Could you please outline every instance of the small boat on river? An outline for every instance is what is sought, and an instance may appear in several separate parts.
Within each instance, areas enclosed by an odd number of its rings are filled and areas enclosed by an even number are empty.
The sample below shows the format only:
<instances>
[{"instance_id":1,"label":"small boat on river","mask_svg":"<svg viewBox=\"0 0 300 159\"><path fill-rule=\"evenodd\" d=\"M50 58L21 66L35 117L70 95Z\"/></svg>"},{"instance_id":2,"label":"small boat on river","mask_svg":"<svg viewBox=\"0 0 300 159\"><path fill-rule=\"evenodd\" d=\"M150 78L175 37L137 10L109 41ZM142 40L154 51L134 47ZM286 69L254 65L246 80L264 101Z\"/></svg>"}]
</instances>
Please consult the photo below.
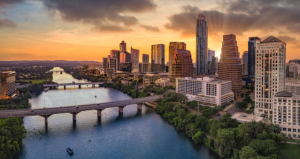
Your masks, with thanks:
<instances>
[{"instance_id":1,"label":"small boat on river","mask_svg":"<svg viewBox=\"0 0 300 159\"><path fill-rule=\"evenodd\" d=\"M72 149L68 147L67 150L67 151L69 155L73 155L73 150Z\"/></svg>"}]
</instances>

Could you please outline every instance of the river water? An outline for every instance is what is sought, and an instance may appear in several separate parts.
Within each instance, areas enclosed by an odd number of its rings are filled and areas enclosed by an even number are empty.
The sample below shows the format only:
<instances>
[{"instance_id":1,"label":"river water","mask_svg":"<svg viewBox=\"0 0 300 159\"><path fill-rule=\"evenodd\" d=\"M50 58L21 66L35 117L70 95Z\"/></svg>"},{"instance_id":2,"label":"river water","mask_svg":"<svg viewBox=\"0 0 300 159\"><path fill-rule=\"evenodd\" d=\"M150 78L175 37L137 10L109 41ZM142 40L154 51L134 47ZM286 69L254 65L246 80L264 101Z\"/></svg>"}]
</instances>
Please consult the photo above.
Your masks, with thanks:
<instances>
[{"instance_id":1,"label":"river water","mask_svg":"<svg viewBox=\"0 0 300 159\"><path fill-rule=\"evenodd\" d=\"M141 113L137 111L136 105L130 105L125 107L123 116L119 116L118 108L109 108L102 111L102 117L100 122L97 118L96 111L88 111L77 113L77 120L74 125L71 114L56 114L49 117L47 129L45 126L43 117L36 116L24 118L24 125L27 131L26 137L23 140L23 145L22 152L15 158L30 159L57 159L72 158L76 159L95 158L111 159L128 158L146 158L155 159L162 158L179 159L188 158L186 159L201 158L205 159L214 158L219 158L215 153L211 151L203 145L195 146L191 140L183 133L179 133L151 109L144 106ZM130 99L130 97L123 93L112 89L102 88L91 88L83 87L80 89L70 86L65 91L62 87L57 90L50 90L30 100L33 109L47 107L55 107L107 102L119 100ZM53 81L58 83L85 82L83 81L78 81L68 74L53 73ZM75 154L71 157L66 151L67 147L71 147Z\"/></svg>"}]
</instances>

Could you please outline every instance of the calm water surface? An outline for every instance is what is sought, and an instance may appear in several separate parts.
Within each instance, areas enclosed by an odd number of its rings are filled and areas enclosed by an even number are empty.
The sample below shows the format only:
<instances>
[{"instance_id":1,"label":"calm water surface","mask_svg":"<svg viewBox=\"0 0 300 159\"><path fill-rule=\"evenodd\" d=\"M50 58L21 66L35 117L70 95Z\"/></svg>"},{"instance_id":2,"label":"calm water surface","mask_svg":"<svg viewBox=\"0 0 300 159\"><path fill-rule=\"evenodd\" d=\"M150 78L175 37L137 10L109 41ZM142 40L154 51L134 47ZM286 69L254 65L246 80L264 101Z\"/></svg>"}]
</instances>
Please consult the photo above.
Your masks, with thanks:
<instances>
[{"instance_id":1,"label":"calm water surface","mask_svg":"<svg viewBox=\"0 0 300 159\"><path fill-rule=\"evenodd\" d=\"M153 159L162 158L178 159L185 158L201 158L205 159L210 158L218 158L218 156L204 146L195 146L189 138L184 134L178 132L151 109L144 106L142 112L137 111L136 105L130 105L125 107L123 116L119 116L118 108L109 108L102 111L102 119L98 122L96 111L87 111L77 114L77 123L73 123L71 114L56 114L48 118L48 127L46 128L44 122L44 118L39 116L33 117L24 117L24 125L27 131L26 137L23 141L23 147L22 152L15 158L30 159L57 159L72 158L76 159L95 158L111 159L126 158L149 158ZM44 92L39 96L30 100L32 108L55 107L95 103L100 103L127 99L131 98L123 93L112 89L102 88L87 88L86 86L81 89L74 88L74 85L65 90L61 88ZM74 79L71 75L67 74L53 73L53 80L58 83L85 82ZM66 151L66 147L71 147L74 151L74 155L70 157Z\"/></svg>"}]
</instances>

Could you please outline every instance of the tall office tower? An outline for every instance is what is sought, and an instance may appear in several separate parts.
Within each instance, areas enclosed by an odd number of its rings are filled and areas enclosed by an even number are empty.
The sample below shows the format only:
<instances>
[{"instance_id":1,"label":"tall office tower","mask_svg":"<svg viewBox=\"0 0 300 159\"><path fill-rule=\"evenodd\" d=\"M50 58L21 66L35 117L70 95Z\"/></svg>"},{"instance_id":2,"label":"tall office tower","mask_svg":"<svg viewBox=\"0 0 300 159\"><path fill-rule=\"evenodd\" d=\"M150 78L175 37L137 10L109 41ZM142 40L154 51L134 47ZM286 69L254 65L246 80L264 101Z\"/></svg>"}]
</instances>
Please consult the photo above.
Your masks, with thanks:
<instances>
[{"instance_id":1,"label":"tall office tower","mask_svg":"<svg viewBox=\"0 0 300 159\"><path fill-rule=\"evenodd\" d=\"M255 114L265 114L268 118L272 115L273 107L273 103L272 105L274 95L278 92L285 90L285 76L286 68L285 70L286 52L286 43L280 40L273 36L271 36L257 44L256 52L255 81Z\"/></svg>"},{"instance_id":2,"label":"tall office tower","mask_svg":"<svg viewBox=\"0 0 300 159\"><path fill-rule=\"evenodd\" d=\"M9 98L14 94L15 94L16 89L16 85L15 81L16 77L16 72L14 71L3 71L5 72L1 72L0 81L0 99L5 99Z\"/></svg>"},{"instance_id":3,"label":"tall office tower","mask_svg":"<svg viewBox=\"0 0 300 159\"><path fill-rule=\"evenodd\" d=\"M208 57L207 62L208 60L207 65L207 73L211 75L214 75L216 70L215 65L215 51L213 50L208 50Z\"/></svg>"},{"instance_id":4,"label":"tall office tower","mask_svg":"<svg viewBox=\"0 0 300 159\"><path fill-rule=\"evenodd\" d=\"M208 61L212 61L212 57L215 56L215 51L213 50L208 50Z\"/></svg>"},{"instance_id":5,"label":"tall office tower","mask_svg":"<svg viewBox=\"0 0 300 159\"><path fill-rule=\"evenodd\" d=\"M236 37L233 33L228 35L223 35L222 51L220 60L218 74L219 72L219 78L223 80L227 80L232 81L232 92L233 90L235 96L238 97L240 96L242 89L242 69L241 60L239 57L238 47L237 44Z\"/></svg>"},{"instance_id":6,"label":"tall office tower","mask_svg":"<svg viewBox=\"0 0 300 159\"><path fill-rule=\"evenodd\" d=\"M118 59L116 58L110 58L112 57L108 58L108 68L112 70L112 72L116 72L118 67L119 67L118 64Z\"/></svg>"},{"instance_id":7,"label":"tall office tower","mask_svg":"<svg viewBox=\"0 0 300 159\"><path fill-rule=\"evenodd\" d=\"M208 62L208 74L211 75L215 75L216 71L216 62L215 64L216 60L215 56L212 56L211 60L209 61Z\"/></svg>"},{"instance_id":8,"label":"tall office tower","mask_svg":"<svg viewBox=\"0 0 300 159\"><path fill-rule=\"evenodd\" d=\"M111 58L117 58L118 60L118 66L117 70L119 70L120 56L120 51L118 50L111 50L110 54L111 56Z\"/></svg>"},{"instance_id":9,"label":"tall office tower","mask_svg":"<svg viewBox=\"0 0 300 159\"><path fill-rule=\"evenodd\" d=\"M158 44L156 45L152 45L151 48L151 68L152 72L164 72L165 66L165 45L163 44Z\"/></svg>"},{"instance_id":10,"label":"tall office tower","mask_svg":"<svg viewBox=\"0 0 300 159\"><path fill-rule=\"evenodd\" d=\"M249 78L251 78L255 79L255 65L256 65L255 63L256 59L255 59L257 44L260 43L261 39L258 37L249 37L248 46L248 72ZM254 86L254 83L253 84Z\"/></svg>"},{"instance_id":11,"label":"tall office tower","mask_svg":"<svg viewBox=\"0 0 300 159\"><path fill-rule=\"evenodd\" d=\"M102 62L103 62L104 75L105 74L107 73L108 63L108 58L104 57Z\"/></svg>"},{"instance_id":12,"label":"tall office tower","mask_svg":"<svg viewBox=\"0 0 300 159\"><path fill-rule=\"evenodd\" d=\"M197 19L196 34L196 57L197 71L197 75L204 74L208 73L207 72L207 62L208 44L208 31L206 18L204 15L200 14L199 14Z\"/></svg>"},{"instance_id":13,"label":"tall office tower","mask_svg":"<svg viewBox=\"0 0 300 159\"><path fill-rule=\"evenodd\" d=\"M242 59L242 64L243 68L242 75L248 75L248 54L249 56L248 51L245 51L242 57L243 61Z\"/></svg>"},{"instance_id":14,"label":"tall office tower","mask_svg":"<svg viewBox=\"0 0 300 159\"><path fill-rule=\"evenodd\" d=\"M121 52L120 55L120 63L127 63L131 62L131 54L127 52Z\"/></svg>"},{"instance_id":15,"label":"tall office tower","mask_svg":"<svg viewBox=\"0 0 300 159\"><path fill-rule=\"evenodd\" d=\"M121 42L119 48L120 46L120 52L126 52L126 43L123 41Z\"/></svg>"},{"instance_id":16,"label":"tall office tower","mask_svg":"<svg viewBox=\"0 0 300 159\"><path fill-rule=\"evenodd\" d=\"M142 59L142 63L146 63L147 65L149 62L149 55L147 54L143 54Z\"/></svg>"},{"instance_id":17,"label":"tall office tower","mask_svg":"<svg viewBox=\"0 0 300 159\"><path fill-rule=\"evenodd\" d=\"M139 50L135 49L134 50L131 46L131 56L132 70L131 72L134 73L138 73L139 71Z\"/></svg>"},{"instance_id":18,"label":"tall office tower","mask_svg":"<svg viewBox=\"0 0 300 159\"><path fill-rule=\"evenodd\" d=\"M183 42L170 42L169 47L169 66L168 64L169 68L168 66L169 75L172 75L172 63L174 58L174 54L175 50L186 50L186 44Z\"/></svg>"},{"instance_id":19,"label":"tall office tower","mask_svg":"<svg viewBox=\"0 0 300 159\"><path fill-rule=\"evenodd\" d=\"M174 52L174 56L172 64L172 76L173 78L186 77L192 77L193 75L193 65L190 51L186 50L175 50Z\"/></svg>"},{"instance_id":20,"label":"tall office tower","mask_svg":"<svg viewBox=\"0 0 300 159\"><path fill-rule=\"evenodd\" d=\"M215 74L218 74L219 64L219 60L216 56L215 58Z\"/></svg>"}]
</instances>

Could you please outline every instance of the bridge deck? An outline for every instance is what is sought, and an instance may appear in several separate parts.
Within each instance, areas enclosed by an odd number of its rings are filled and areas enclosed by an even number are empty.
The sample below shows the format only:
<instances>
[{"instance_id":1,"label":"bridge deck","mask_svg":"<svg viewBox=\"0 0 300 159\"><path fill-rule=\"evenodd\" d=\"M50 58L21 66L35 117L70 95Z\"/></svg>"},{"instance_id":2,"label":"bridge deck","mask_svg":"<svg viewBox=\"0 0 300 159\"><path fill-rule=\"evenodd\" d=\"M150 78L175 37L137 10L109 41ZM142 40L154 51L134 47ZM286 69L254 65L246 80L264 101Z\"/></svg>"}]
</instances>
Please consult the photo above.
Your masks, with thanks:
<instances>
[{"instance_id":1,"label":"bridge deck","mask_svg":"<svg viewBox=\"0 0 300 159\"><path fill-rule=\"evenodd\" d=\"M107 108L124 106L128 105L133 104L143 103L158 100L156 99L162 98L162 95L158 95L154 96L146 97L126 100L109 102L105 103L93 104L82 105L74 106L69 106L52 108L48 108L36 109L32 112L28 109L21 109L1 110L0 113L0 118L16 117L35 116L47 116L55 114L68 113L78 113L82 111L95 110L103 109Z\"/></svg>"},{"instance_id":2,"label":"bridge deck","mask_svg":"<svg viewBox=\"0 0 300 159\"><path fill-rule=\"evenodd\" d=\"M87 85L100 84L104 84L104 82L88 82L86 83L69 83L55 84L43 84L43 87L50 87L59 86L63 86L78 85Z\"/></svg>"}]
</instances>

